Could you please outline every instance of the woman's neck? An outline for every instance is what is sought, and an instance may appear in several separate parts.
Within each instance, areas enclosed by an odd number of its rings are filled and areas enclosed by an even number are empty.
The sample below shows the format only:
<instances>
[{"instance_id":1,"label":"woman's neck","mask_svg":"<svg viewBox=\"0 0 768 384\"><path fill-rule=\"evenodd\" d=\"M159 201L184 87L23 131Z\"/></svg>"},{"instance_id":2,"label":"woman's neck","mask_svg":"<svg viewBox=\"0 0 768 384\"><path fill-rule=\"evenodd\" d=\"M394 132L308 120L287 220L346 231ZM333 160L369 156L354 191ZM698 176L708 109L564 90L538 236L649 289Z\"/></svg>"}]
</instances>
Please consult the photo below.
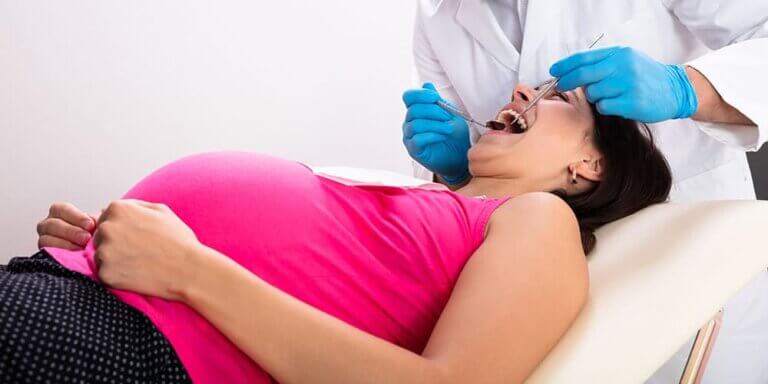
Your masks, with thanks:
<instances>
[{"instance_id":1,"label":"woman's neck","mask_svg":"<svg viewBox=\"0 0 768 384\"><path fill-rule=\"evenodd\" d=\"M540 191L541 188L523 183L523 180L515 179L507 179L484 177L473 177L468 184L454 191L465 196L477 196L484 195L490 198L495 198L512 197L520 195L524 193Z\"/></svg>"}]
</instances>

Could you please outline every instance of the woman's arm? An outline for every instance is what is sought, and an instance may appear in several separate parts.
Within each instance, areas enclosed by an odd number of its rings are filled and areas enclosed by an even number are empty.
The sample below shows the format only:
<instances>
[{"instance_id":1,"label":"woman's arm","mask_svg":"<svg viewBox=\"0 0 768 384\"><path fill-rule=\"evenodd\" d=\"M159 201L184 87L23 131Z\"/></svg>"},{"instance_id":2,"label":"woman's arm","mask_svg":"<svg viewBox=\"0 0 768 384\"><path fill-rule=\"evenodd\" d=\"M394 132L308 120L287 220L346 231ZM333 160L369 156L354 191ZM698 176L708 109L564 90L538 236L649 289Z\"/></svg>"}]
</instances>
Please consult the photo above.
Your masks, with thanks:
<instances>
[{"instance_id":1,"label":"woman's arm","mask_svg":"<svg viewBox=\"0 0 768 384\"><path fill-rule=\"evenodd\" d=\"M564 201L549 193L529 193L512 199L494 213L486 240L466 264L448 303L433 332L422 356L437 363L454 383L520 383L531 374L570 326L586 301L589 286L586 258L582 250L577 221L573 213Z\"/></svg>"},{"instance_id":2,"label":"woman's arm","mask_svg":"<svg viewBox=\"0 0 768 384\"><path fill-rule=\"evenodd\" d=\"M575 218L564 202L549 194L535 194L515 198L494 214L487 238L467 264L422 356L365 333L278 290L214 250L202 249L196 257L200 278L184 290L184 300L210 321L249 356L282 383L502 383L520 382L527 377L567 329L585 301L588 283L585 259L581 249Z\"/></svg>"},{"instance_id":3,"label":"woman's arm","mask_svg":"<svg viewBox=\"0 0 768 384\"><path fill-rule=\"evenodd\" d=\"M221 254L200 244L191 230L165 205L126 200L114 202L102 213L95 239L99 278L109 286L187 303L205 317L245 353L282 383L500 383L520 382L531 373L570 325L585 301L588 283L586 266L575 217L563 201L546 192L519 196L507 202L492 215L486 239L467 263L422 355L416 354L359 330L280 291Z\"/></svg>"},{"instance_id":4,"label":"woman's arm","mask_svg":"<svg viewBox=\"0 0 768 384\"><path fill-rule=\"evenodd\" d=\"M182 291L183 300L209 321L253 360L281 383L442 383L435 365L416 354L368 334L302 302L272 286L214 250L209 248L197 251L199 279Z\"/></svg>"}]
</instances>

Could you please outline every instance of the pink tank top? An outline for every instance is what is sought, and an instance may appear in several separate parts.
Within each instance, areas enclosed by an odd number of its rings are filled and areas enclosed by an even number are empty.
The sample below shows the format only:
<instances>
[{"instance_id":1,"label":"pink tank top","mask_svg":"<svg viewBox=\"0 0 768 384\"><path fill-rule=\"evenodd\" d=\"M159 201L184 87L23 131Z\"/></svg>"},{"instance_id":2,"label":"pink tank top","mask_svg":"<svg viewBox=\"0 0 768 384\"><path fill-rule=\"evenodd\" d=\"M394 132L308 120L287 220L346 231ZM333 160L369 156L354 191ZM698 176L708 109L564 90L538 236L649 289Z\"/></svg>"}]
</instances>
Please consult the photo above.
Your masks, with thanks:
<instances>
[{"instance_id":1,"label":"pink tank top","mask_svg":"<svg viewBox=\"0 0 768 384\"><path fill-rule=\"evenodd\" d=\"M269 283L302 301L369 333L417 353L422 351L465 263L483 240L485 226L493 210L507 199L469 198L445 189L408 188L387 186L354 186L314 174L311 169L299 163L253 153L221 152L186 157L161 168L139 182L123 197L167 204L195 233L202 243L221 252ZM206 320L184 304L112 289L118 298L145 314L168 339L195 383L270 383L272 378ZM46 247L51 256L68 268L96 279L93 246L90 242L82 252ZM243 317L250 311L263 311L269 308L243 308Z\"/></svg>"}]
</instances>

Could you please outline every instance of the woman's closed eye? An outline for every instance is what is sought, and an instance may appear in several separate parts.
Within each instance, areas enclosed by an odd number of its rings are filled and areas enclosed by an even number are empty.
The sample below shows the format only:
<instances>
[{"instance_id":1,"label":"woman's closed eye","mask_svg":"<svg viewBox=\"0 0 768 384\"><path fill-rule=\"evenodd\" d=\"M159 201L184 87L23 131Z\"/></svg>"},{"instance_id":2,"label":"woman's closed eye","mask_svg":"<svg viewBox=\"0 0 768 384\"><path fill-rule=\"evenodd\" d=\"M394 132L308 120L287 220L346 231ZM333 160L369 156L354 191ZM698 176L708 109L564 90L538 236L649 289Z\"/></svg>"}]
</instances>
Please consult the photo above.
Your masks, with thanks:
<instances>
[{"instance_id":1,"label":"woman's closed eye","mask_svg":"<svg viewBox=\"0 0 768 384\"><path fill-rule=\"evenodd\" d=\"M570 98L568 94L564 92L560 92L554 89L549 92L551 93L544 98L550 99L557 98L567 103L571 102L570 101Z\"/></svg>"},{"instance_id":2,"label":"woman's closed eye","mask_svg":"<svg viewBox=\"0 0 768 384\"><path fill-rule=\"evenodd\" d=\"M552 89L549 95L545 96L548 100L554 97L561 99L561 100L566 102L570 102L570 99L567 93L560 92L555 89ZM533 89L538 92L544 86L538 86Z\"/></svg>"},{"instance_id":3,"label":"woman's closed eye","mask_svg":"<svg viewBox=\"0 0 768 384\"><path fill-rule=\"evenodd\" d=\"M565 93L559 92L555 90L554 89L552 96L557 97L566 102L569 102L569 98L567 94Z\"/></svg>"}]
</instances>

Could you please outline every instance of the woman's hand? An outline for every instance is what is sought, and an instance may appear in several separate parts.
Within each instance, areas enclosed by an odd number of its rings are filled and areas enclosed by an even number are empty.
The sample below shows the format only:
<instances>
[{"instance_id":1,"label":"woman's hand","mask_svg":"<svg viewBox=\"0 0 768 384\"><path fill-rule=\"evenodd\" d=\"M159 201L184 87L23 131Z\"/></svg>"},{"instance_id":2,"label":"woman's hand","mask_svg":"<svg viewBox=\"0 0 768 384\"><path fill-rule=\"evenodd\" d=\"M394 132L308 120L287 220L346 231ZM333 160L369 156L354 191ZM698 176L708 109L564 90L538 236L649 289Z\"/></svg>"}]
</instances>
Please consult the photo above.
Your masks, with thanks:
<instances>
[{"instance_id":1,"label":"woman's hand","mask_svg":"<svg viewBox=\"0 0 768 384\"><path fill-rule=\"evenodd\" d=\"M89 215L69 203L61 202L50 205L48 216L37 224L38 242L38 248L49 247L61 248L71 250L79 250L83 249L90 239L98 221L98 215Z\"/></svg>"},{"instance_id":2,"label":"woman's hand","mask_svg":"<svg viewBox=\"0 0 768 384\"><path fill-rule=\"evenodd\" d=\"M111 287L172 300L182 300L185 287L194 280L196 263L194 259L195 253L204 247L197 239L193 231L172 212L167 206L135 200L119 200L111 203L102 214L94 238L94 244L96 248L95 260L98 266L98 275L102 282Z\"/></svg>"}]
</instances>

